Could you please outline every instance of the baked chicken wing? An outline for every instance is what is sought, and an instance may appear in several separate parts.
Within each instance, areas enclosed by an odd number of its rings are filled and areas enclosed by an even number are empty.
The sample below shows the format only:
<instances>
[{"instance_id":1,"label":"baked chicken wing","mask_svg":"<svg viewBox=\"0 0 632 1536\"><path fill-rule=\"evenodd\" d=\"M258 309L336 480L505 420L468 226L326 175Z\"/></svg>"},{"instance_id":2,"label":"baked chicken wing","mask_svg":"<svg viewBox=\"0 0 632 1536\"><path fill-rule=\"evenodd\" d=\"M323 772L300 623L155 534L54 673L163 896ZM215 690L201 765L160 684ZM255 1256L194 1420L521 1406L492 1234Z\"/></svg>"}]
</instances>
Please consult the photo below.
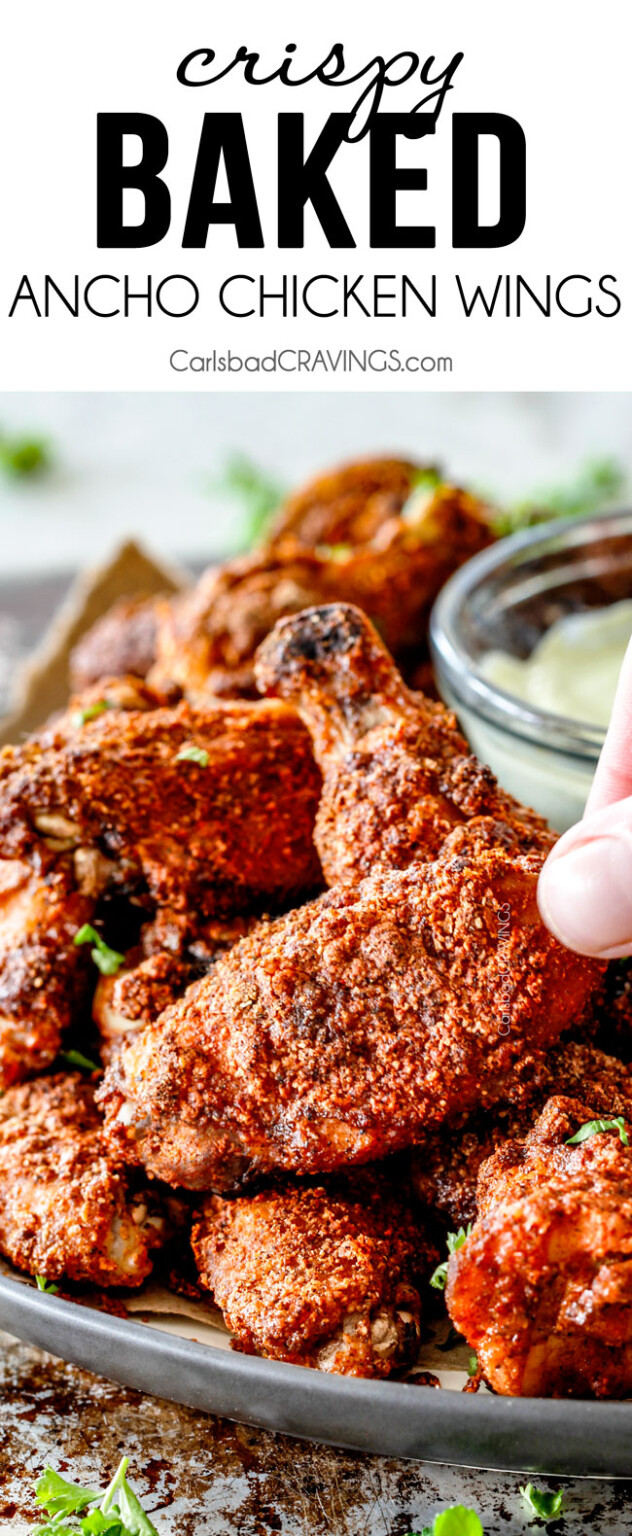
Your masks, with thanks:
<instances>
[{"instance_id":1,"label":"baked chicken wing","mask_svg":"<svg viewBox=\"0 0 632 1536\"><path fill-rule=\"evenodd\" d=\"M16 860L0 862L0 1092L30 1073L40 1072L52 1064L59 1052L62 1036L81 1009L89 989L89 962L85 950L75 947L73 940L80 927L92 918L94 901L76 889L73 868L63 856L53 868L37 874L28 864Z\"/></svg>"},{"instance_id":2,"label":"baked chicken wing","mask_svg":"<svg viewBox=\"0 0 632 1536\"><path fill-rule=\"evenodd\" d=\"M166 1239L166 1223L155 1196L146 1191L131 1193L125 1171L114 1165L103 1140L101 1119L94 1105L94 1089L77 1074L56 1074L10 1089L0 1100L0 1251L19 1269L57 1281L89 1282L102 1287L140 1285L151 1271L154 1253Z\"/></svg>"},{"instance_id":3,"label":"baked chicken wing","mask_svg":"<svg viewBox=\"0 0 632 1536\"><path fill-rule=\"evenodd\" d=\"M478 1190L479 1217L470 1236L449 1260L446 1300L454 1324L474 1348L486 1379L499 1394L526 1396L628 1397L632 1395L632 1148L629 1144L630 1121L622 1139L616 1123L611 1129L595 1128L593 1103L560 1097L551 1099L525 1140L507 1142L481 1167ZM589 1130L588 1139L569 1145L583 1126Z\"/></svg>"},{"instance_id":4,"label":"baked chicken wing","mask_svg":"<svg viewBox=\"0 0 632 1536\"><path fill-rule=\"evenodd\" d=\"M92 626L76 645L71 655L70 670L71 685L74 692L82 691L103 679L129 675L144 679L155 661L159 610L157 597L140 594L120 598L107 613Z\"/></svg>"},{"instance_id":5,"label":"baked chicken wing","mask_svg":"<svg viewBox=\"0 0 632 1536\"><path fill-rule=\"evenodd\" d=\"M243 1351L346 1375L384 1377L415 1362L419 1344L422 1283L435 1256L421 1229L396 1196L366 1181L364 1187L273 1189L229 1202L217 1196L207 1198L193 1227L192 1244L202 1284L211 1291Z\"/></svg>"},{"instance_id":6,"label":"baked chicken wing","mask_svg":"<svg viewBox=\"0 0 632 1536\"><path fill-rule=\"evenodd\" d=\"M311 833L320 789L308 735L292 710L273 704L221 704L216 701L202 712L182 703L173 708L162 707L142 684L103 683L100 699L89 693L40 735L0 753L0 855L29 862L38 872L54 868L61 853L72 858L81 889L90 877L95 894L114 889L152 906L190 915L201 925L213 915L252 910L270 903L277 906L317 887L321 878ZM131 689L131 701L122 706L121 687Z\"/></svg>"},{"instance_id":7,"label":"baked chicken wing","mask_svg":"<svg viewBox=\"0 0 632 1536\"><path fill-rule=\"evenodd\" d=\"M509 1097L514 1075L528 1056L546 1050L581 1012L599 982L604 967L565 951L542 926L535 901L541 855L481 844L480 831L464 825L446 839L440 860L393 871L383 867L356 885L349 882L270 923L260 925L151 1026L124 1046L107 1072L102 1090L110 1136L126 1161L138 1161L167 1182L199 1190L232 1188L248 1175L281 1169L314 1174L376 1159L416 1142L432 1126L460 1119L471 1109Z\"/></svg>"},{"instance_id":8,"label":"baked chicken wing","mask_svg":"<svg viewBox=\"0 0 632 1536\"><path fill-rule=\"evenodd\" d=\"M192 590L162 606L158 634L156 664L151 673L152 684L165 692L177 686L195 703L214 693L254 695L253 663L256 648L282 616L295 614L312 605L337 601L355 603L377 624L385 641L402 666L415 667L427 652L427 622L434 597L455 568L492 539L482 507L464 492L444 486L427 493L382 523L371 542L327 543L308 548L302 540L287 537L206 573Z\"/></svg>"}]
</instances>

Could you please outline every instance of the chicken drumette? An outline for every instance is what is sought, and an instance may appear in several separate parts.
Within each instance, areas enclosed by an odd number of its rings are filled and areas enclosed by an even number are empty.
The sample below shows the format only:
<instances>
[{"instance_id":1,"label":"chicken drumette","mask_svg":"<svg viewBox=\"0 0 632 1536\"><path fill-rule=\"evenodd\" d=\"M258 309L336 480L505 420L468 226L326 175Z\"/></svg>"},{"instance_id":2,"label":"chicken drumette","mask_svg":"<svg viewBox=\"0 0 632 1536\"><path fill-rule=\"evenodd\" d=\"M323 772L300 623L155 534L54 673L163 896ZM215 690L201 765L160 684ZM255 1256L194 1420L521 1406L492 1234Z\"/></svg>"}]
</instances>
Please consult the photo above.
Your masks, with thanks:
<instances>
[{"instance_id":1,"label":"chicken drumette","mask_svg":"<svg viewBox=\"0 0 632 1536\"><path fill-rule=\"evenodd\" d=\"M475 1350L484 1375L496 1392L506 1395L628 1397L632 1394L632 1147L621 1136L616 1124L611 1130L594 1129L594 1104L564 1097L552 1098L524 1141L509 1141L482 1165L478 1188L479 1219L462 1247L450 1258L446 1296L450 1317ZM577 1145L568 1144L583 1126L594 1132Z\"/></svg>"},{"instance_id":2,"label":"chicken drumette","mask_svg":"<svg viewBox=\"0 0 632 1536\"><path fill-rule=\"evenodd\" d=\"M236 1345L244 1351L346 1375L384 1377L415 1362L419 1344L422 1285L435 1256L422 1230L396 1195L368 1177L356 1186L271 1189L233 1201L208 1197L193 1228L192 1244L202 1284L212 1292L236 1338Z\"/></svg>"},{"instance_id":3,"label":"chicken drumette","mask_svg":"<svg viewBox=\"0 0 632 1536\"><path fill-rule=\"evenodd\" d=\"M311 1174L371 1160L415 1142L428 1129L509 1096L531 1055L537 1057L580 1015L599 984L604 967L565 951L542 926L536 906L537 876L550 839L541 822L499 791L492 776L469 756L448 712L412 700L368 622L355 609L315 610L284 626L265 649L261 675L267 680L281 643L287 671L291 659L302 677L312 662L309 720L317 709L325 724L316 748L326 775L318 825L327 878L344 875L344 883L309 904L255 930L151 1027L122 1050L106 1076L103 1092L110 1134L129 1160L137 1160L168 1181L196 1189L227 1189L249 1174L280 1168Z\"/></svg>"},{"instance_id":4,"label":"chicken drumette","mask_svg":"<svg viewBox=\"0 0 632 1536\"><path fill-rule=\"evenodd\" d=\"M131 1194L125 1172L113 1163L103 1139L101 1118L95 1108L93 1086L76 1074L56 1074L10 1089L0 1100L0 1251L19 1269L57 1281L91 1282L99 1286L139 1286L151 1271L154 1252L165 1241L167 1225L155 1196L143 1191Z\"/></svg>"}]
</instances>

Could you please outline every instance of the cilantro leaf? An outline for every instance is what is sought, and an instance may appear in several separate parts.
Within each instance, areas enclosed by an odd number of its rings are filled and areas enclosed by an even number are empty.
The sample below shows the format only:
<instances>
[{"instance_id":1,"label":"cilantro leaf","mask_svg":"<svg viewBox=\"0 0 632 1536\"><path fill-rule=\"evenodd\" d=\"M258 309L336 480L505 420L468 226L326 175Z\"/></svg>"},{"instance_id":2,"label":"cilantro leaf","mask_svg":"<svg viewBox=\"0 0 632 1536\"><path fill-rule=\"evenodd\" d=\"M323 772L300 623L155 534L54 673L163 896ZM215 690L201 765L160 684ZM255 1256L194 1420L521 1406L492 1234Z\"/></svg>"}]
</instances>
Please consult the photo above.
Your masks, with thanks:
<instances>
[{"instance_id":1,"label":"cilantro leaf","mask_svg":"<svg viewBox=\"0 0 632 1536\"><path fill-rule=\"evenodd\" d=\"M494 520L494 531L501 536L556 517L575 516L597 512L612 504L625 493L627 478L624 468L611 457L597 460L590 460L581 467L576 475L563 484L542 490L499 511Z\"/></svg>"},{"instance_id":2,"label":"cilantro leaf","mask_svg":"<svg viewBox=\"0 0 632 1536\"><path fill-rule=\"evenodd\" d=\"M75 727L79 728L92 719L99 716L104 712L117 706L112 701L105 699L100 699L75 712L72 717L72 723Z\"/></svg>"},{"instance_id":3,"label":"cilantro leaf","mask_svg":"<svg viewBox=\"0 0 632 1536\"><path fill-rule=\"evenodd\" d=\"M629 1146L629 1137L626 1130L623 1116L617 1116L611 1119L597 1119L584 1123L575 1134L566 1141L566 1145L574 1145L582 1143L597 1134L609 1131L617 1131L622 1145Z\"/></svg>"},{"instance_id":4,"label":"cilantro leaf","mask_svg":"<svg viewBox=\"0 0 632 1536\"><path fill-rule=\"evenodd\" d=\"M176 755L175 762L186 761L190 761L195 763L204 768L208 766L209 762L209 751L191 744L182 746Z\"/></svg>"},{"instance_id":5,"label":"cilantro leaf","mask_svg":"<svg viewBox=\"0 0 632 1536\"><path fill-rule=\"evenodd\" d=\"M92 925L85 923L77 932L74 937L73 943L79 946L90 942L94 946L91 952L92 959L102 975L111 975L116 974L125 961L125 956L108 946Z\"/></svg>"},{"instance_id":6,"label":"cilantro leaf","mask_svg":"<svg viewBox=\"0 0 632 1536\"><path fill-rule=\"evenodd\" d=\"M51 1517L73 1515L99 1499L99 1494L91 1489L87 1489L66 1480L50 1466L46 1465L43 1473L35 1485L35 1501L39 1506L44 1506Z\"/></svg>"},{"instance_id":7,"label":"cilantro leaf","mask_svg":"<svg viewBox=\"0 0 632 1536\"><path fill-rule=\"evenodd\" d=\"M564 1495L562 1489L552 1493L537 1489L531 1482L520 1488L520 1492L529 1511L539 1519L547 1520L559 1515L563 1512Z\"/></svg>"},{"instance_id":8,"label":"cilantro leaf","mask_svg":"<svg viewBox=\"0 0 632 1536\"><path fill-rule=\"evenodd\" d=\"M467 1228L460 1227L457 1233L448 1233L447 1238L448 1256L450 1256L462 1247L472 1230L472 1223L468 1223ZM448 1260L444 1260L435 1269L430 1279L430 1286L440 1290L444 1290L447 1282Z\"/></svg>"},{"instance_id":9,"label":"cilantro leaf","mask_svg":"<svg viewBox=\"0 0 632 1536\"><path fill-rule=\"evenodd\" d=\"M37 1288L40 1292L43 1292L53 1294L57 1292L59 1288L57 1284L49 1280L44 1276L36 1272L35 1277Z\"/></svg>"},{"instance_id":10,"label":"cilantro leaf","mask_svg":"<svg viewBox=\"0 0 632 1536\"><path fill-rule=\"evenodd\" d=\"M212 488L221 494L230 496L240 504L242 515L241 542L246 548L258 541L264 536L272 515L279 507L286 493L285 488L271 478L258 466L242 454L235 454L228 460L221 478L213 484Z\"/></svg>"},{"instance_id":11,"label":"cilantro leaf","mask_svg":"<svg viewBox=\"0 0 632 1536\"><path fill-rule=\"evenodd\" d=\"M74 1067L82 1071L90 1073L101 1070L99 1064L94 1062L75 1049L71 1049L60 1053L59 1060L69 1067Z\"/></svg>"},{"instance_id":12,"label":"cilantro leaf","mask_svg":"<svg viewBox=\"0 0 632 1536\"><path fill-rule=\"evenodd\" d=\"M0 465L6 472L15 477L24 478L41 472L49 466L50 458L48 448L42 440L25 437L17 437L0 440Z\"/></svg>"},{"instance_id":13,"label":"cilantro leaf","mask_svg":"<svg viewBox=\"0 0 632 1536\"><path fill-rule=\"evenodd\" d=\"M435 1516L431 1527L425 1526L420 1533L410 1532L407 1536L484 1536L484 1530L479 1517L476 1512L461 1505L448 1507Z\"/></svg>"}]
</instances>

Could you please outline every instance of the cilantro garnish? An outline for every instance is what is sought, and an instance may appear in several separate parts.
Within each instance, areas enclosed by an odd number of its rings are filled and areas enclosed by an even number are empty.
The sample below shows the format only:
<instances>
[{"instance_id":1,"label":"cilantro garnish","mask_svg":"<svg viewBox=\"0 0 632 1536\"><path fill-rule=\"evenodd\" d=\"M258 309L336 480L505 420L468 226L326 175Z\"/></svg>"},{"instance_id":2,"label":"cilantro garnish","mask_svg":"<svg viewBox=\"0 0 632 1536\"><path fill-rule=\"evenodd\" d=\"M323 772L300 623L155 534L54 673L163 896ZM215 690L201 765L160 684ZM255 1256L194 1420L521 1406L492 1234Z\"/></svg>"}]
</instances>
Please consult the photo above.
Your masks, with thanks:
<instances>
[{"instance_id":1,"label":"cilantro garnish","mask_svg":"<svg viewBox=\"0 0 632 1536\"><path fill-rule=\"evenodd\" d=\"M519 1489L529 1511L540 1519L547 1520L558 1516L562 1513L564 1496L562 1490L552 1493L537 1489L531 1482Z\"/></svg>"},{"instance_id":2,"label":"cilantro garnish","mask_svg":"<svg viewBox=\"0 0 632 1536\"><path fill-rule=\"evenodd\" d=\"M221 478L213 484L212 489L222 494L231 496L240 504L242 513L242 524L241 543L247 547L264 537L272 515L278 508L287 492L277 481L272 479L259 467L242 454L235 454L228 460Z\"/></svg>"},{"instance_id":3,"label":"cilantro garnish","mask_svg":"<svg viewBox=\"0 0 632 1536\"><path fill-rule=\"evenodd\" d=\"M204 768L208 766L209 760L209 751L191 744L180 748L175 758L175 762L186 761L193 762Z\"/></svg>"},{"instance_id":4,"label":"cilantro garnish","mask_svg":"<svg viewBox=\"0 0 632 1536\"><path fill-rule=\"evenodd\" d=\"M484 1530L479 1517L475 1512L461 1505L448 1507L434 1517L432 1526L425 1526L420 1533L409 1533L409 1536L484 1536Z\"/></svg>"},{"instance_id":5,"label":"cilantro garnish","mask_svg":"<svg viewBox=\"0 0 632 1536\"><path fill-rule=\"evenodd\" d=\"M70 1483L47 1465L35 1488L36 1504L46 1509L49 1519L34 1530L33 1536L97 1536L158 1536L155 1526L143 1509L126 1478L129 1459L124 1457L104 1494Z\"/></svg>"},{"instance_id":6,"label":"cilantro garnish","mask_svg":"<svg viewBox=\"0 0 632 1536\"><path fill-rule=\"evenodd\" d=\"M611 1131L617 1131L621 1142L624 1146L629 1146L629 1137L626 1130L623 1116L617 1116L611 1119L597 1119L584 1123L574 1135L566 1140L566 1145L572 1145L579 1144L589 1139L596 1134Z\"/></svg>"},{"instance_id":7,"label":"cilantro garnish","mask_svg":"<svg viewBox=\"0 0 632 1536\"><path fill-rule=\"evenodd\" d=\"M447 1238L448 1256L450 1256L462 1247L472 1230L472 1224L468 1223L467 1228L460 1227L457 1233L448 1233ZM430 1279L430 1285L437 1289L444 1290L447 1282L448 1260L444 1260L435 1269Z\"/></svg>"},{"instance_id":8,"label":"cilantro garnish","mask_svg":"<svg viewBox=\"0 0 632 1536\"><path fill-rule=\"evenodd\" d=\"M84 924L77 932L74 937L73 943L78 946L90 943L94 946L91 951L91 958L100 971L102 975L115 975L125 961L125 956L110 947L90 924Z\"/></svg>"},{"instance_id":9,"label":"cilantro garnish","mask_svg":"<svg viewBox=\"0 0 632 1536\"><path fill-rule=\"evenodd\" d=\"M60 1053L59 1060L69 1067L73 1067L85 1072L92 1073L100 1070L99 1064L94 1062L75 1049L71 1049Z\"/></svg>"},{"instance_id":10,"label":"cilantro garnish","mask_svg":"<svg viewBox=\"0 0 632 1536\"><path fill-rule=\"evenodd\" d=\"M13 476L23 478L39 473L48 467L50 460L48 448L42 440L25 437L0 439L0 467Z\"/></svg>"},{"instance_id":11,"label":"cilantro garnish","mask_svg":"<svg viewBox=\"0 0 632 1536\"><path fill-rule=\"evenodd\" d=\"M436 469L429 468L416 470L411 477L411 490L400 512L400 517L406 522L415 523L424 512L434 498L435 493L442 483L442 478Z\"/></svg>"},{"instance_id":12,"label":"cilantro garnish","mask_svg":"<svg viewBox=\"0 0 632 1536\"><path fill-rule=\"evenodd\" d=\"M478 1373L479 1367L478 1359L476 1353L472 1353L469 1358L468 1365L468 1377L471 1378L475 1377Z\"/></svg>"},{"instance_id":13,"label":"cilantro garnish","mask_svg":"<svg viewBox=\"0 0 632 1536\"><path fill-rule=\"evenodd\" d=\"M115 702L104 699L99 699L75 712L72 717L72 723L75 727L79 728L92 719L100 716L103 712L116 707Z\"/></svg>"},{"instance_id":14,"label":"cilantro garnish","mask_svg":"<svg viewBox=\"0 0 632 1536\"><path fill-rule=\"evenodd\" d=\"M53 1294L57 1293L59 1288L55 1283L46 1279L46 1277L38 1273L34 1276L38 1290L41 1292Z\"/></svg>"}]
</instances>

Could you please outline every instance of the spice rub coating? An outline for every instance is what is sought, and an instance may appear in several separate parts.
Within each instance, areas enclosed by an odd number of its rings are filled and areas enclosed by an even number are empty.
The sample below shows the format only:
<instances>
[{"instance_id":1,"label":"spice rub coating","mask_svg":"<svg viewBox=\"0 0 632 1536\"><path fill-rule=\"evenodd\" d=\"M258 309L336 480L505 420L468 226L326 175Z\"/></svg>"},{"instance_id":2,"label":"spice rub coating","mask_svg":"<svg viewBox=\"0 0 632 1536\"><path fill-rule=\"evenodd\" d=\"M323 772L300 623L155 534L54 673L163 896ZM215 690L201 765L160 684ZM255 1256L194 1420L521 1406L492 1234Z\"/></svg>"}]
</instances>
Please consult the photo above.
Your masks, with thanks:
<instances>
[{"instance_id":1,"label":"spice rub coating","mask_svg":"<svg viewBox=\"0 0 632 1536\"><path fill-rule=\"evenodd\" d=\"M594 1134L576 1146L567 1141L595 1115L592 1103L560 1097L550 1099L534 1127L522 1141L507 1141L481 1168L478 1189L479 1218L463 1246L449 1260L446 1299L451 1319L475 1350L485 1377L498 1394L524 1396L630 1397L632 1387L632 1147L623 1144L616 1130Z\"/></svg>"},{"instance_id":2,"label":"spice rub coating","mask_svg":"<svg viewBox=\"0 0 632 1536\"><path fill-rule=\"evenodd\" d=\"M200 923L213 915L247 911L267 903L280 905L319 886L319 866L311 835L320 786L307 733L291 709L271 703L215 703L201 711L182 703L174 707L119 707L116 680L110 708L110 684L104 684L100 711L92 700L89 713L75 708L35 738L0 754L0 850L4 857L25 859L38 869L51 867L62 848L81 861L99 859L100 889L115 886L153 905L195 914ZM134 694L143 686L130 679Z\"/></svg>"},{"instance_id":3,"label":"spice rub coating","mask_svg":"<svg viewBox=\"0 0 632 1536\"><path fill-rule=\"evenodd\" d=\"M600 979L602 967L565 951L541 924L535 902L540 856L481 845L480 828L457 827L446 841L440 861L399 870L380 869L359 884L341 886L304 907L256 928L155 1023L123 1048L107 1072L101 1092L110 1138L126 1160L139 1162L168 1182L197 1190L233 1188L246 1176L278 1169L314 1174L376 1159L415 1142L429 1127L460 1118L468 1109L507 1098L519 1062L548 1048L581 1010ZM509 901L513 917L510 937L498 940L501 915ZM499 1029L504 1011L511 1017L508 1034Z\"/></svg>"},{"instance_id":4,"label":"spice rub coating","mask_svg":"<svg viewBox=\"0 0 632 1536\"><path fill-rule=\"evenodd\" d=\"M0 1100L0 1251L19 1269L57 1281L91 1282L99 1286L139 1286L151 1271L154 1252L165 1239L165 1221L155 1198L145 1192L130 1194L126 1172L114 1163L103 1139L101 1118L95 1107L93 1086L77 1074L58 1074L12 1088Z\"/></svg>"},{"instance_id":5,"label":"spice rub coating","mask_svg":"<svg viewBox=\"0 0 632 1536\"><path fill-rule=\"evenodd\" d=\"M192 1231L192 1244L202 1284L211 1291L236 1339L236 1346L246 1352L353 1376L384 1377L415 1362L419 1344L422 1283L436 1256L418 1224L394 1193L366 1179L361 1187L338 1186L267 1190L229 1202L215 1195L205 1200Z\"/></svg>"}]
</instances>

